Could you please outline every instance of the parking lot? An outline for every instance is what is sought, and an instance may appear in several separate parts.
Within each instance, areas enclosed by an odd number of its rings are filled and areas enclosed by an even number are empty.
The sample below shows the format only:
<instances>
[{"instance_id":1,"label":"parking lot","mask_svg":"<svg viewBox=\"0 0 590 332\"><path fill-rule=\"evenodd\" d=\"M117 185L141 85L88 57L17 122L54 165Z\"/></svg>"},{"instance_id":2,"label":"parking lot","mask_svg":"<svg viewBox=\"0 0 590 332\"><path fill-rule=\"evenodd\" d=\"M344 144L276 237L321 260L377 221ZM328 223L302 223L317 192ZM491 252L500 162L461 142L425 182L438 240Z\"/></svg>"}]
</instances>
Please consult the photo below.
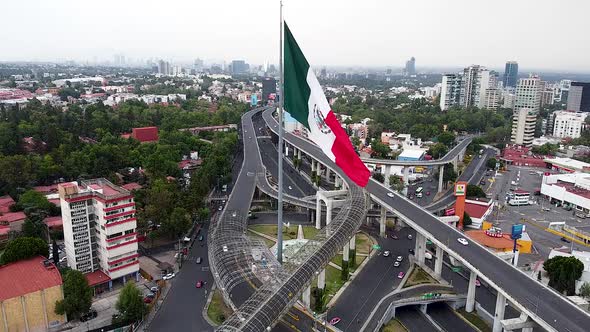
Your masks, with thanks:
<instances>
[{"instance_id":1,"label":"parking lot","mask_svg":"<svg viewBox=\"0 0 590 332\"><path fill-rule=\"evenodd\" d=\"M562 207L557 207L541 196L534 195L535 191L540 189L543 173L548 170L537 168L509 166L508 171L485 178L487 183L484 189L489 196L497 201L498 206L489 220L501 227L504 232L509 233L513 224L526 224L526 230L533 242L533 253L519 256L519 266L526 264L531 264L547 258L551 249L565 246L581 250L589 250L585 246L563 241L559 236L545 231L544 228L548 227L550 222L563 222L581 229L590 229L590 218L579 218L575 216L573 210L568 211ZM521 189L531 193L532 205L512 206L507 203L506 198L507 194L514 191L510 189ZM512 185L513 181L518 185Z\"/></svg>"}]
</instances>

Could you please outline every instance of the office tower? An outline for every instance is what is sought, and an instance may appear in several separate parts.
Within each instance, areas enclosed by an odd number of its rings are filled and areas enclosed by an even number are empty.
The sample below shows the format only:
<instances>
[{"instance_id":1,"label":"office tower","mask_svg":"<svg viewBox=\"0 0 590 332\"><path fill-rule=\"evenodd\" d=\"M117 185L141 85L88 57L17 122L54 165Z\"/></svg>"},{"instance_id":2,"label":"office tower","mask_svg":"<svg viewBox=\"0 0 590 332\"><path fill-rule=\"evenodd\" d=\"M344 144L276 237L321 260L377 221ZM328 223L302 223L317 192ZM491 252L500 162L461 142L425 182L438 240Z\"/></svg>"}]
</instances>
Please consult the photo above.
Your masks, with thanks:
<instances>
[{"instance_id":1,"label":"office tower","mask_svg":"<svg viewBox=\"0 0 590 332\"><path fill-rule=\"evenodd\" d=\"M503 94L503 106L501 107L505 108L514 109L515 102L516 98L515 94L510 92L504 91Z\"/></svg>"},{"instance_id":2,"label":"office tower","mask_svg":"<svg viewBox=\"0 0 590 332\"><path fill-rule=\"evenodd\" d=\"M501 92L498 88L498 74L494 71L490 71L486 69L482 68L479 72L478 85L476 88L479 92L479 96L476 96L477 102L473 104L480 108L493 109L493 110L497 109L500 100Z\"/></svg>"},{"instance_id":3,"label":"office tower","mask_svg":"<svg viewBox=\"0 0 590 332\"><path fill-rule=\"evenodd\" d=\"M276 94L276 80L273 78L264 78L262 81L262 99L263 103L267 101L270 94Z\"/></svg>"},{"instance_id":4,"label":"office tower","mask_svg":"<svg viewBox=\"0 0 590 332\"><path fill-rule=\"evenodd\" d=\"M518 75L518 63L515 61L508 61L505 66L505 70L503 78L503 86L506 88L512 88L516 87L517 83Z\"/></svg>"},{"instance_id":5,"label":"office tower","mask_svg":"<svg viewBox=\"0 0 590 332\"><path fill-rule=\"evenodd\" d=\"M537 115L538 111L532 109L526 108L520 108L514 110L513 116L513 120L511 137L511 141L516 144L521 145L527 146L531 146L533 141L536 124Z\"/></svg>"},{"instance_id":6,"label":"office tower","mask_svg":"<svg viewBox=\"0 0 590 332\"><path fill-rule=\"evenodd\" d=\"M111 281L120 278L124 280L128 277L138 278L139 267L135 209L134 197L129 191L114 185L106 179L83 180L79 185L77 182L63 183L58 186L63 223L65 250L69 267L85 273L100 271L104 274L105 281Z\"/></svg>"},{"instance_id":7,"label":"office tower","mask_svg":"<svg viewBox=\"0 0 590 332\"><path fill-rule=\"evenodd\" d=\"M581 136L581 132L585 127L585 120L589 113L585 112L559 111L555 111L552 115L553 124L552 135L556 137L563 138L569 137L570 138L577 138Z\"/></svg>"},{"instance_id":8,"label":"office tower","mask_svg":"<svg viewBox=\"0 0 590 332\"><path fill-rule=\"evenodd\" d=\"M201 72L203 71L204 63L202 59L198 58L194 60L193 69L197 72Z\"/></svg>"},{"instance_id":9,"label":"office tower","mask_svg":"<svg viewBox=\"0 0 590 332\"><path fill-rule=\"evenodd\" d=\"M158 74L163 75L165 76L170 75L170 63L162 60L159 60L158 63Z\"/></svg>"},{"instance_id":10,"label":"office tower","mask_svg":"<svg viewBox=\"0 0 590 332\"><path fill-rule=\"evenodd\" d=\"M539 111L540 107L541 91L542 84L540 78L532 74L529 78L523 78L519 79L516 90L516 94L515 109L525 108L536 111Z\"/></svg>"},{"instance_id":11,"label":"office tower","mask_svg":"<svg viewBox=\"0 0 590 332\"><path fill-rule=\"evenodd\" d=\"M584 82L571 82L567 99L567 110L579 112L590 112L590 83Z\"/></svg>"},{"instance_id":12,"label":"office tower","mask_svg":"<svg viewBox=\"0 0 590 332\"><path fill-rule=\"evenodd\" d=\"M234 74L243 74L247 73L248 69L248 64L246 64L244 60L233 60L231 64L231 73Z\"/></svg>"},{"instance_id":13,"label":"office tower","mask_svg":"<svg viewBox=\"0 0 590 332\"><path fill-rule=\"evenodd\" d=\"M405 74L408 76L412 76L416 74L415 63L415 59L416 58L412 57L407 61L406 60L405 69Z\"/></svg>"},{"instance_id":14,"label":"office tower","mask_svg":"<svg viewBox=\"0 0 590 332\"><path fill-rule=\"evenodd\" d=\"M442 111L448 110L451 106L458 105L460 101L461 91L462 82L461 75L457 74L446 74L442 76L441 90L440 99L440 107Z\"/></svg>"}]
</instances>

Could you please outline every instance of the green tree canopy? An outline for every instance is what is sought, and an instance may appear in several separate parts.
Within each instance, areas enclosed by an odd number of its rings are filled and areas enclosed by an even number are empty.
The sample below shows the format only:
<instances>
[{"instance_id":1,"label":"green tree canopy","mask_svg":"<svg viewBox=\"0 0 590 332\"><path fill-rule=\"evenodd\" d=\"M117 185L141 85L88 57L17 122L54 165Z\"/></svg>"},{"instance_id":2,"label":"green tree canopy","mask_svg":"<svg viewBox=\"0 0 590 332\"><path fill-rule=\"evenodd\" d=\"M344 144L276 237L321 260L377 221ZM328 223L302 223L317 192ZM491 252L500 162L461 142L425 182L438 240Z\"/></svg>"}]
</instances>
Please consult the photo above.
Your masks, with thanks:
<instances>
[{"instance_id":1,"label":"green tree canopy","mask_svg":"<svg viewBox=\"0 0 590 332\"><path fill-rule=\"evenodd\" d=\"M454 168L453 164L450 163L445 165L443 175L443 180L445 183L448 182L455 182L458 176Z\"/></svg>"},{"instance_id":2,"label":"green tree canopy","mask_svg":"<svg viewBox=\"0 0 590 332\"><path fill-rule=\"evenodd\" d=\"M0 258L0 265L2 265L13 262L37 256L48 257L48 251L49 251L47 243L41 239L36 237L19 237L9 242Z\"/></svg>"},{"instance_id":3,"label":"green tree canopy","mask_svg":"<svg viewBox=\"0 0 590 332\"><path fill-rule=\"evenodd\" d=\"M448 151L448 147L442 143L437 143L433 145L432 145L427 152L427 153L435 159L438 159L444 156Z\"/></svg>"},{"instance_id":4,"label":"green tree canopy","mask_svg":"<svg viewBox=\"0 0 590 332\"><path fill-rule=\"evenodd\" d=\"M19 197L18 203L19 207L23 209L27 214L37 213L41 213L47 215L55 215L57 208L53 203L49 202L45 196L41 193L33 190L28 190Z\"/></svg>"},{"instance_id":5,"label":"green tree canopy","mask_svg":"<svg viewBox=\"0 0 590 332\"><path fill-rule=\"evenodd\" d=\"M581 277L584 267L583 263L575 257L556 256L545 261L543 266L549 277L549 286L554 288L558 291L567 295L570 296L575 294L575 281Z\"/></svg>"},{"instance_id":6,"label":"green tree canopy","mask_svg":"<svg viewBox=\"0 0 590 332\"><path fill-rule=\"evenodd\" d=\"M384 182L385 179L383 174L379 172L373 172L372 177L372 178L381 183L385 183Z\"/></svg>"},{"instance_id":7,"label":"green tree canopy","mask_svg":"<svg viewBox=\"0 0 590 332\"><path fill-rule=\"evenodd\" d=\"M138 289L134 282L127 282L119 294L118 299L116 303L116 308L122 315L122 320L125 322L132 322L140 320L146 312L146 305L144 304L141 291Z\"/></svg>"},{"instance_id":8,"label":"green tree canopy","mask_svg":"<svg viewBox=\"0 0 590 332\"><path fill-rule=\"evenodd\" d=\"M496 167L497 159L493 158L488 159L486 163L486 167L489 169L495 169Z\"/></svg>"},{"instance_id":9,"label":"green tree canopy","mask_svg":"<svg viewBox=\"0 0 590 332\"><path fill-rule=\"evenodd\" d=\"M69 320L77 319L83 314L90 310L92 302L92 291L85 276L80 271L74 270L68 270L63 277L64 300L56 301L55 312L58 314L66 314Z\"/></svg>"},{"instance_id":10,"label":"green tree canopy","mask_svg":"<svg viewBox=\"0 0 590 332\"><path fill-rule=\"evenodd\" d=\"M481 198L485 198L486 196L486 194L480 186L468 184L467 187L466 197Z\"/></svg>"},{"instance_id":11,"label":"green tree canopy","mask_svg":"<svg viewBox=\"0 0 590 332\"><path fill-rule=\"evenodd\" d=\"M467 212L464 212L463 220L463 224L464 226L468 226L472 224L472 220L470 216Z\"/></svg>"},{"instance_id":12,"label":"green tree canopy","mask_svg":"<svg viewBox=\"0 0 590 332\"><path fill-rule=\"evenodd\" d=\"M387 158L391 150L387 144L381 143L378 139L374 139L371 144L371 148L375 157L380 158Z\"/></svg>"},{"instance_id":13,"label":"green tree canopy","mask_svg":"<svg viewBox=\"0 0 590 332\"><path fill-rule=\"evenodd\" d=\"M390 175L389 182L392 189L396 191L401 193L404 189L405 188L404 183L402 177L395 175Z\"/></svg>"},{"instance_id":14,"label":"green tree canopy","mask_svg":"<svg viewBox=\"0 0 590 332\"><path fill-rule=\"evenodd\" d=\"M590 283L586 282L584 282L581 286L579 290L579 295L585 298L590 298Z\"/></svg>"},{"instance_id":15,"label":"green tree canopy","mask_svg":"<svg viewBox=\"0 0 590 332\"><path fill-rule=\"evenodd\" d=\"M448 147L451 147L455 140L455 136L452 132L446 131L444 131L437 136L438 140L438 142L443 144Z\"/></svg>"}]
</instances>

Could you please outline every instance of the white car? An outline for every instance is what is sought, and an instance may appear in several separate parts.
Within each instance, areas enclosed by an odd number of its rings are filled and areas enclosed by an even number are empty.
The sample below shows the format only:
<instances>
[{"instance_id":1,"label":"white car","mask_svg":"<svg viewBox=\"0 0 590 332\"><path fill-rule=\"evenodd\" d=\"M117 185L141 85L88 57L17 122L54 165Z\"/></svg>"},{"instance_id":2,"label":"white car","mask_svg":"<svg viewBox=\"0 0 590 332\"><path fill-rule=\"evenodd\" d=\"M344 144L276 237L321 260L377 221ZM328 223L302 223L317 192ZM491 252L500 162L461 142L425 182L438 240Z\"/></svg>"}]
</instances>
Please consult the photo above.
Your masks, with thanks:
<instances>
[{"instance_id":1,"label":"white car","mask_svg":"<svg viewBox=\"0 0 590 332\"><path fill-rule=\"evenodd\" d=\"M291 190L292 190L292 186L288 186L288 189Z\"/></svg>"},{"instance_id":2,"label":"white car","mask_svg":"<svg viewBox=\"0 0 590 332\"><path fill-rule=\"evenodd\" d=\"M225 244L222 248L224 252L227 252L228 250L228 248Z\"/></svg>"},{"instance_id":3,"label":"white car","mask_svg":"<svg viewBox=\"0 0 590 332\"><path fill-rule=\"evenodd\" d=\"M400 262L396 261L394 263L394 267L399 267L400 266Z\"/></svg>"},{"instance_id":4,"label":"white car","mask_svg":"<svg viewBox=\"0 0 590 332\"><path fill-rule=\"evenodd\" d=\"M396 260L397 262L401 262L403 259L403 257L401 256L397 256Z\"/></svg>"},{"instance_id":5,"label":"white car","mask_svg":"<svg viewBox=\"0 0 590 332\"><path fill-rule=\"evenodd\" d=\"M463 245L465 246L468 245L468 241L464 238L458 238L457 241Z\"/></svg>"},{"instance_id":6,"label":"white car","mask_svg":"<svg viewBox=\"0 0 590 332\"><path fill-rule=\"evenodd\" d=\"M394 196L395 195L391 192L388 192L387 195L388 197L393 198Z\"/></svg>"},{"instance_id":7,"label":"white car","mask_svg":"<svg viewBox=\"0 0 590 332\"><path fill-rule=\"evenodd\" d=\"M166 275L161 279L165 280L169 280L175 277L175 273L170 273Z\"/></svg>"},{"instance_id":8,"label":"white car","mask_svg":"<svg viewBox=\"0 0 590 332\"><path fill-rule=\"evenodd\" d=\"M383 254L384 257L388 257L390 255L390 251L384 251Z\"/></svg>"},{"instance_id":9,"label":"white car","mask_svg":"<svg viewBox=\"0 0 590 332\"><path fill-rule=\"evenodd\" d=\"M431 260L433 258L431 253L429 252L425 252L425 259Z\"/></svg>"}]
</instances>

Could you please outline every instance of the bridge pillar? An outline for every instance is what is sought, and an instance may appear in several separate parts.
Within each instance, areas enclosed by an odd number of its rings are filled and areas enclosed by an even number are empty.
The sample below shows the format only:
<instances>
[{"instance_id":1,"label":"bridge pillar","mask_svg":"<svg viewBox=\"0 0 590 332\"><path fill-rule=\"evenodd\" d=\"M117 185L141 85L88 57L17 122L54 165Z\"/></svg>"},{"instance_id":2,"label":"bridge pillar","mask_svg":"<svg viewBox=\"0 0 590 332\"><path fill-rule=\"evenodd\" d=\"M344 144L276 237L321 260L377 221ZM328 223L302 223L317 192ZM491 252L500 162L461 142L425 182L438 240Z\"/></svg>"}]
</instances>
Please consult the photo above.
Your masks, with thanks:
<instances>
[{"instance_id":1,"label":"bridge pillar","mask_svg":"<svg viewBox=\"0 0 590 332\"><path fill-rule=\"evenodd\" d=\"M380 220L380 225L379 230L380 228L380 233L379 233L381 237L385 237L386 225L386 209L383 207L381 207Z\"/></svg>"},{"instance_id":2,"label":"bridge pillar","mask_svg":"<svg viewBox=\"0 0 590 332\"><path fill-rule=\"evenodd\" d=\"M326 211L326 226L330 224L332 219L332 218L333 201L329 199L326 203L327 206Z\"/></svg>"},{"instance_id":3,"label":"bridge pillar","mask_svg":"<svg viewBox=\"0 0 590 332\"><path fill-rule=\"evenodd\" d=\"M501 322L504 318L505 308L506 304L506 300L504 296L499 292L498 291L496 303L495 310L493 325L493 332L502 332L503 328Z\"/></svg>"},{"instance_id":4,"label":"bridge pillar","mask_svg":"<svg viewBox=\"0 0 590 332\"><path fill-rule=\"evenodd\" d=\"M427 313L427 304L420 304L420 311L426 315Z\"/></svg>"},{"instance_id":5,"label":"bridge pillar","mask_svg":"<svg viewBox=\"0 0 590 332\"><path fill-rule=\"evenodd\" d=\"M335 186L337 187L341 187L342 185L342 180L336 173L335 178Z\"/></svg>"},{"instance_id":6,"label":"bridge pillar","mask_svg":"<svg viewBox=\"0 0 590 332\"><path fill-rule=\"evenodd\" d=\"M312 176L315 171L316 163L316 162L313 158L311 161L311 168Z\"/></svg>"},{"instance_id":7,"label":"bridge pillar","mask_svg":"<svg viewBox=\"0 0 590 332\"><path fill-rule=\"evenodd\" d=\"M416 233L415 255L416 260L419 265L423 265L425 260L426 241L426 237L419 233Z\"/></svg>"},{"instance_id":8,"label":"bridge pillar","mask_svg":"<svg viewBox=\"0 0 590 332\"><path fill-rule=\"evenodd\" d=\"M330 179L330 174L331 172L329 168L326 168L325 177L325 178L329 183Z\"/></svg>"},{"instance_id":9,"label":"bridge pillar","mask_svg":"<svg viewBox=\"0 0 590 332\"><path fill-rule=\"evenodd\" d=\"M443 260L444 252L442 248L437 246L436 250L435 267L435 274L440 277L441 275L442 277L442 272Z\"/></svg>"},{"instance_id":10,"label":"bridge pillar","mask_svg":"<svg viewBox=\"0 0 590 332\"><path fill-rule=\"evenodd\" d=\"M452 159L452 162L454 170L457 171L458 165L458 158L456 157Z\"/></svg>"},{"instance_id":11,"label":"bridge pillar","mask_svg":"<svg viewBox=\"0 0 590 332\"><path fill-rule=\"evenodd\" d=\"M316 208L315 217L316 225L316 229L321 229L321 223L322 205L322 201L316 194Z\"/></svg>"},{"instance_id":12,"label":"bridge pillar","mask_svg":"<svg viewBox=\"0 0 590 332\"><path fill-rule=\"evenodd\" d=\"M352 250L356 250L356 235L355 233L349 241L349 249Z\"/></svg>"},{"instance_id":13,"label":"bridge pillar","mask_svg":"<svg viewBox=\"0 0 590 332\"><path fill-rule=\"evenodd\" d=\"M477 273L473 271L471 271L468 286L468 290L466 303L465 310L467 312L473 312L475 306L476 284L477 277Z\"/></svg>"},{"instance_id":14,"label":"bridge pillar","mask_svg":"<svg viewBox=\"0 0 590 332\"><path fill-rule=\"evenodd\" d=\"M318 160L316 163L316 174L317 176L321 176L321 171L322 169L321 164Z\"/></svg>"},{"instance_id":15,"label":"bridge pillar","mask_svg":"<svg viewBox=\"0 0 590 332\"><path fill-rule=\"evenodd\" d=\"M321 270L318 276L317 283L319 289L325 289L325 284L326 270L325 268Z\"/></svg>"},{"instance_id":16,"label":"bridge pillar","mask_svg":"<svg viewBox=\"0 0 590 332\"><path fill-rule=\"evenodd\" d=\"M409 180L409 168L408 166L404 166L403 169L403 179L404 187L403 192L404 196L407 196L408 192Z\"/></svg>"},{"instance_id":17,"label":"bridge pillar","mask_svg":"<svg viewBox=\"0 0 590 332\"><path fill-rule=\"evenodd\" d=\"M309 286L304 289L302 296L302 301L305 307L309 309L310 307L311 290L311 286Z\"/></svg>"},{"instance_id":18,"label":"bridge pillar","mask_svg":"<svg viewBox=\"0 0 590 332\"><path fill-rule=\"evenodd\" d=\"M388 188L390 185L390 181L391 169L391 165L383 165L384 169L384 183Z\"/></svg>"},{"instance_id":19,"label":"bridge pillar","mask_svg":"<svg viewBox=\"0 0 590 332\"><path fill-rule=\"evenodd\" d=\"M285 154L284 154L287 158L289 155L289 145L286 141L284 144L284 150Z\"/></svg>"},{"instance_id":20,"label":"bridge pillar","mask_svg":"<svg viewBox=\"0 0 590 332\"><path fill-rule=\"evenodd\" d=\"M349 262L350 258L350 242L348 242L344 245L343 250L343 261L345 262Z\"/></svg>"},{"instance_id":21,"label":"bridge pillar","mask_svg":"<svg viewBox=\"0 0 590 332\"><path fill-rule=\"evenodd\" d=\"M300 149L297 149L297 158L301 160L302 158L302 153Z\"/></svg>"},{"instance_id":22,"label":"bridge pillar","mask_svg":"<svg viewBox=\"0 0 590 332\"><path fill-rule=\"evenodd\" d=\"M443 183L444 169L444 165L440 165L439 170L439 178L438 191L439 193L443 191Z\"/></svg>"}]
</instances>

